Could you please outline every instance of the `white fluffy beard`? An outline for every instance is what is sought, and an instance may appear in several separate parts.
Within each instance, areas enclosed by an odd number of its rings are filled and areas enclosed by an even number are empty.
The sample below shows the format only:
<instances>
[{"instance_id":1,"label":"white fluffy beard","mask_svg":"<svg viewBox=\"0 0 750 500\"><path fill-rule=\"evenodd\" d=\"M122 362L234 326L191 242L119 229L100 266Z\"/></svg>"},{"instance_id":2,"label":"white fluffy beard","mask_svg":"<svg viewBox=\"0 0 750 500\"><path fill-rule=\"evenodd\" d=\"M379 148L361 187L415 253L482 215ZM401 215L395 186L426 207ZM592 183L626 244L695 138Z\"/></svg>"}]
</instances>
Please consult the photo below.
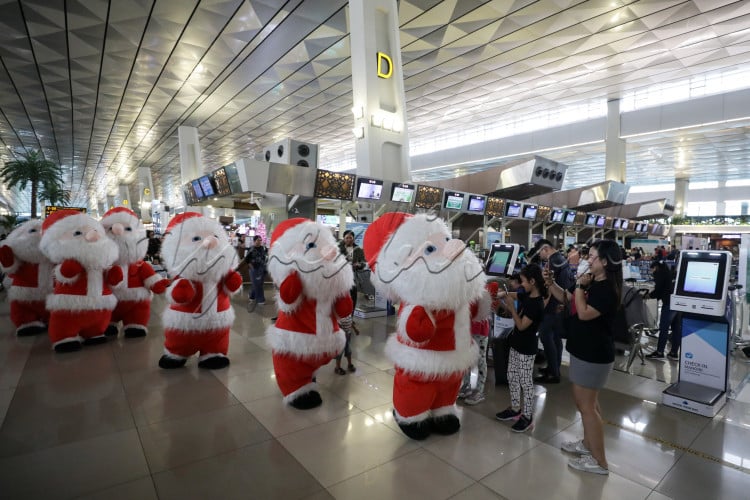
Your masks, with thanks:
<instances>
[{"instance_id":1,"label":"white fluffy beard","mask_svg":"<svg viewBox=\"0 0 750 500\"><path fill-rule=\"evenodd\" d=\"M218 246L212 249L203 248L199 245L186 247L182 246L176 252L168 246L163 247L166 267L172 276L176 276L204 283L219 283L234 267L235 261L238 257L234 248L226 242L220 242Z\"/></svg>"},{"instance_id":2,"label":"white fluffy beard","mask_svg":"<svg viewBox=\"0 0 750 500\"><path fill-rule=\"evenodd\" d=\"M143 259L146 254L148 245L148 239L144 230L131 233L125 233L119 236L107 234L116 243L118 250L118 255L117 264L122 265L131 264Z\"/></svg>"},{"instance_id":3,"label":"white fluffy beard","mask_svg":"<svg viewBox=\"0 0 750 500\"><path fill-rule=\"evenodd\" d=\"M308 260L298 255L280 255L278 251L269 253L268 270L278 287L293 270L297 272L303 284L304 293L309 297L314 298L319 301L332 301L336 298L348 294L353 284L353 273L350 265L343 255L338 254L334 260L330 261L323 259ZM274 250L278 250L277 246Z\"/></svg>"},{"instance_id":4,"label":"white fluffy beard","mask_svg":"<svg viewBox=\"0 0 750 500\"><path fill-rule=\"evenodd\" d=\"M398 268L392 265L390 270L385 266L377 266L372 280L374 285L391 300L402 300L410 304L418 304L431 309L441 309L452 310L462 305L472 302L481 296L485 280L482 266L476 257L465 249L458 257L451 261L444 259L417 260L410 268Z\"/></svg>"},{"instance_id":5,"label":"white fluffy beard","mask_svg":"<svg viewBox=\"0 0 750 500\"><path fill-rule=\"evenodd\" d=\"M60 260L55 263L59 263L67 259L72 259L77 261L83 265L87 270L103 270L112 266L116 261L118 257L118 250L117 245L107 237L103 237L94 242L88 242L80 240L70 240L54 243L57 248L55 251L55 257Z\"/></svg>"}]
</instances>

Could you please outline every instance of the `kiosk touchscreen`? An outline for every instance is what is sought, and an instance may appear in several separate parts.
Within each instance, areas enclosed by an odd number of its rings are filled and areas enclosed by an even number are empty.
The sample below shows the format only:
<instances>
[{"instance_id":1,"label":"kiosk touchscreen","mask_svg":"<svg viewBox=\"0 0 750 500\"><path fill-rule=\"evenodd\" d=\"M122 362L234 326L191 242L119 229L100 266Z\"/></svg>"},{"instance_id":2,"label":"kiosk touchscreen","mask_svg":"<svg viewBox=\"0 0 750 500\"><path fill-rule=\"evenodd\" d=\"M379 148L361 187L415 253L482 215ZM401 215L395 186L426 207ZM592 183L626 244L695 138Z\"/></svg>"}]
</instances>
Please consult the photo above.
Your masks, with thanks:
<instances>
[{"instance_id":1,"label":"kiosk touchscreen","mask_svg":"<svg viewBox=\"0 0 750 500\"><path fill-rule=\"evenodd\" d=\"M732 319L731 308L726 307L732 255L728 251L690 251L680 252L674 291L671 297L670 308L681 315L679 322L681 335L680 358L678 381L664 390L662 400L664 404L709 417L715 416L725 403L728 386L729 352Z\"/></svg>"},{"instance_id":2,"label":"kiosk touchscreen","mask_svg":"<svg viewBox=\"0 0 750 500\"><path fill-rule=\"evenodd\" d=\"M490 249L490 252L486 262L486 275L491 276L504 277L509 276L513 273L518 256L520 248L518 244L493 243Z\"/></svg>"}]
</instances>

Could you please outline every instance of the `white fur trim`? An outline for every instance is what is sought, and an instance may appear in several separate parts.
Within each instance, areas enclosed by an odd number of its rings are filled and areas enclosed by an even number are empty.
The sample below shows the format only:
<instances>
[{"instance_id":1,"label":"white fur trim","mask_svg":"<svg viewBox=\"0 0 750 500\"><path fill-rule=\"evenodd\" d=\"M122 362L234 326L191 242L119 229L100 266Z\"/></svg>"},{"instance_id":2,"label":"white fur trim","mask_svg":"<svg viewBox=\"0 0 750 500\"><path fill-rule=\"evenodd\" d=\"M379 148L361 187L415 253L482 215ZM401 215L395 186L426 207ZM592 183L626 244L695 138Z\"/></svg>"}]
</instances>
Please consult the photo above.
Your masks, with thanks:
<instances>
[{"instance_id":1,"label":"white fur trim","mask_svg":"<svg viewBox=\"0 0 750 500\"><path fill-rule=\"evenodd\" d=\"M24 287L25 286L12 285L8 290L8 298L12 301L28 302L37 301L44 301L47 296L47 292L46 292L40 288Z\"/></svg>"},{"instance_id":2,"label":"white fur trim","mask_svg":"<svg viewBox=\"0 0 750 500\"><path fill-rule=\"evenodd\" d=\"M164 355L168 357L169 358L176 360L185 360L188 358L183 356L182 356L172 353L164 347Z\"/></svg>"},{"instance_id":3,"label":"white fur trim","mask_svg":"<svg viewBox=\"0 0 750 500\"><path fill-rule=\"evenodd\" d=\"M209 311L205 313L189 313L178 311L168 308L164 311L162 320L165 328L177 330L187 334L227 328L231 328L234 321L234 310L230 307L229 309L219 312L213 311Z\"/></svg>"},{"instance_id":4,"label":"white fur trim","mask_svg":"<svg viewBox=\"0 0 750 500\"><path fill-rule=\"evenodd\" d=\"M318 386L314 381L303 386L284 397L282 401L286 404L290 404L293 401L298 397L309 392L318 390Z\"/></svg>"},{"instance_id":5,"label":"white fur trim","mask_svg":"<svg viewBox=\"0 0 750 500\"><path fill-rule=\"evenodd\" d=\"M72 284L80 278L80 274L76 275L71 278L66 277L60 273L61 264L59 264L54 267L54 271L55 279L61 283L66 284Z\"/></svg>"},{"instance_id":6,"label":"white fur trim","mask_svg":"<svg viewBox=\"0 0 750 500\"><path fill-rule=\"evenodd\" d=\"M478 348L476 344L471 344L468 348L451 351L436 351L409 346L400 342L394 334L387 341L385 348L385 353L394 363L398 367L411 374L430 379L434 379L457 372L465 372L477 363L478 355Z\"/></svg>"},{"instance_id":7,"label":"white fur trim","mask_svg":"<svg viewBox=\"0 0 750 500\"><path fill-rule=\"evenodd\" d=\"M124 287L114 287L113 291L118 300L126 301L149 302L151 301L152 295L149 289L141 287L130 288Z\"/></svg>"},{"instance_id":8,"label":"white fur trim","mask_svg":"<svg viewBox=\"0 0 750 500\"><path fill-rule=\"evenodd\" d=\"M47 309L51 311L57 310L72 311L101 310L113 310L117 302L116 296L112 295L93 297L81 295L52 294L47 296L46 303Z\"/></svg>"},{"instance_id":9,"label":"white fur trim","mask_svg":"<svg viewBox=\"0 0 750 500\"><path fill-rule=\"evenodd\" d=\"M302 293L293 303L289 303L284 302L281 298L280 292L277 289L276 296L276 300L277 306L279 310L285 313L292 313L301 304L302 300Z\"/></svg>"},{"instance_id":10,"label":"white fur trim","mask_svg":"<svg viewBox=\"0 0 750 500\"><path fill-rule=\"evenodd\" d=\"M63 339L52 344L52 349L53 349L57 346L62 344L75 341L79 343L83 341L83 338L79 336L74 336L76 337L71 337Z\"/></svg>"},{"instance_id":11,"label":"white fur trim","mask_svg":"<svg viewBox=\"0 0 750 500\"><path fill-rule=\"evenodd\" d=\"M31 327L42 327L46 328L47 326L44 322L38 321L32 321L18 326L17 331L24 328Z\"/></svg>"},{"instance_id":12,"label":"white fur trim","mask_svg":"<svg viewBox=\"0 0 750 500\"><path fill-rule=\"evenodd\" d=\"M210 354L206 354L199 356L198 360L201 362L207 359L213 358L216 357L227 358L227 356L223 354L219 353L208 353Z\"/></svg>"},{"instance_id":13,"label":"white fur trim","mask_svg":"<svg viewBox=\"0 0 750 500\"><path fill-rule=\"evenodd\" d=\"M342 330L339 329L332 333L324 334L309 334L296 332L278 328L274 325L270 325L267 330L266 337L267 344L272 348L275 353L291 354L299 358L310 356L329 354L337 354L343 350L346 342L345 336Z\"/></svg>"},{"instance_id":14,"label":"white fur trim","mask_svg":"<svg viewBox=\"0 0 750 500\"><path fill-rule=\"evenodd\" d=\"M417 423L427 420L431 415L431 411L429 410L410 417L402 417L394 407L394 418L398 424L408 424Z\"/></svg>"},{"instance_id":15,"label":"white fur trim","mask_svg":"<svg viewBox=\"0 0 750 500\"><path fill-rule=\"evenodd\" d=\"M164 278L158 274L155 274L143 280L144 286L149 289L156 283Z\"/></svg>"},{"instance_id":16,"label":"white fur trim","mask_svg":"<svg viewBox=\"0 0 750 500\"><path fill-rule=\"evenodd\" d=\"M123 324L123 330L128 329L137 329L142 330L147 333L148 329L143 325L137 324Z\"/></svg>"},{"instance_id":17,"label":"white fur trim","mask_svg":"<svg viewBox=\"0 0 750 500\"><path fill-rule=\"evenodd\" d=\"M455 404L453 404L437 408L432 410L432 417L440 417L449 415L453 415L457 416L457 409Z\"/></svg>"}]
</instances>

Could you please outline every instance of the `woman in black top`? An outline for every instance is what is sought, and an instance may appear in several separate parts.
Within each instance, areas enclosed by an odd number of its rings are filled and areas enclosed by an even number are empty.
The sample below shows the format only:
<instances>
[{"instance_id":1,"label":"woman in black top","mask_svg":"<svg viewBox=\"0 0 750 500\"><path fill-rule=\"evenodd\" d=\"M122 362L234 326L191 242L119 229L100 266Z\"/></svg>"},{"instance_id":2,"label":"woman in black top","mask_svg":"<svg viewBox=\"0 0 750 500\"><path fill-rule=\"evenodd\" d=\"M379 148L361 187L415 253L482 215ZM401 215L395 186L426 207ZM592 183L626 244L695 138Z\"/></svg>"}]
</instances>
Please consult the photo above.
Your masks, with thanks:
<instances>
[{"instance_id":1,"label":"woman in black top","mask_svg":"<svg viewBox=\"0 0 750 500\"><path fill-rule=\"evenodd\" d=\"M681 319L677 312L670 309L670 300L674 285L674 273L667 265L664 261L658 260L652 262L651 267L654 283L654 289L650 293L650 297L660 300L662 304L659 326L659 333L657 347L655 351L645 357L652 360L665 361L664 350L666 346L669 336L669 331L671 326L671 347L668 355L669 359L675 360L679 360L679 351L681 343Z\"/></svg>"},{"instance_id":2,"label":"woman in black top","mask_svg":"<svg viewBox=\"0 0 750 500\"><path fill-rule=\"evenodd\" d=\"M583 423L584 435L582 440L562 443L562 449L581 456L569 461L569 466L586 472L609 474L604 445L603 426L598 399L599 390L605 385L607 377L613 366L615 354L613 328L621 302L622 278L622 264L620 248L616 242L611 240L600 240L592 243L589 254L589 273L578 277L573 294L556 286L550 273L544 273L552 295L562 301L567 298L575 309L575 313L571 320L566 347L570 355L569 376L573 385L573 395Z\"/></svg>"},{"instance_id":3,"label":"woman in black top","mask_svg":"<svg viewBox=\"0 0 750 500\"><path fill-rule=\"evenodd\" d=\"M530 263L520 273L521 285L525 293L509 292L501 292L497 295L503 302L503 307L511 312L515 327L508 340L510 350L507 374L511 396L511 407L495 415L498 420L516 420L511 429L516 432L523 432L532 426L534 389L533 378L533 366L538 344L537 331L544 316L545 298L548 294L540 266ZM518 311L514 307L514 300L518 300ZM523 391L523 406L521 406L521 391Z\"/></svg>"}]
</instances>

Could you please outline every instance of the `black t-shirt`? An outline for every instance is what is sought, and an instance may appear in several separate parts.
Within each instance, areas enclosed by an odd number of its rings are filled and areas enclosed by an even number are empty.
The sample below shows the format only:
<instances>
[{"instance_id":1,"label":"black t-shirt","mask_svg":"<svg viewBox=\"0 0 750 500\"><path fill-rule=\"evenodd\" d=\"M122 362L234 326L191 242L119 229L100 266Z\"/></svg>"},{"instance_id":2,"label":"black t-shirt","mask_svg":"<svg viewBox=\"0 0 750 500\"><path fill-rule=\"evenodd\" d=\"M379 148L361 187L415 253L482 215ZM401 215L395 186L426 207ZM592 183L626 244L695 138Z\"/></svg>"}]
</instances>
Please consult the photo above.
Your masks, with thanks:
<instances>
[{"instance_id":1,"label":"black t-shirt","mask_svg":"<svg viewBox=\"0 0 750 500\"><path fill-rule=\"evenodd\" d=\"M576 313L571 319L566 346L567 351L579 359L593 363L610 363L614 361L615 357L614 339L612 334L611 325L618 307L617 295L608 281L594 281L587 290L586 295L588 305L601 313L598 317L588 321L581 321Z\"/></svg>"},{"instance_id":2,"label":"black t-shirt","mask_svg":"<svg viewBox=\"0 0 750 500\"><path fill-rule=\"evenodd\" d=\"M250 265L257 269L259 269L265 266L267 259L267 251L266 247L262 246L251 246L244 258L245 262Z\"/></svg>"},{"instance_id":3,"label":"black t-shirt","mask_svg":"<svg viewBox=\"0 0 750 500\"><path fill-rule=\"evenodd\" d=\"M533 298L525 294L518 294L518 315L521 317L526 317L532 320L531 326L524 330L520 330L516 327L509 337L509 345L521 354L530 355L535 355L538 349L537 332L540 324L544 316L544 300L541 296Z\"/></svg>"}]
</instances>

